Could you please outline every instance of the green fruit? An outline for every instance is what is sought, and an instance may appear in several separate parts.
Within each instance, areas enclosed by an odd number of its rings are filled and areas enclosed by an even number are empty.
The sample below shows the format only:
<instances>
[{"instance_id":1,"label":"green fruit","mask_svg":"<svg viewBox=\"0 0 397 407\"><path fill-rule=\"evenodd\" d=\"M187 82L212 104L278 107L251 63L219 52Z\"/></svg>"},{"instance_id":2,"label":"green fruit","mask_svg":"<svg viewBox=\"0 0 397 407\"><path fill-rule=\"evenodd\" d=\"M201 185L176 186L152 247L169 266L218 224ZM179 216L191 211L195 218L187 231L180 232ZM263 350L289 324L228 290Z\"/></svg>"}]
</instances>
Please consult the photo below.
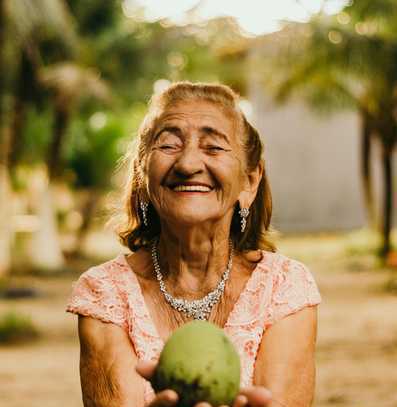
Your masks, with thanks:
<instances>
[{"instance_id":1,"label":"green fruit","mask_svg":"<svg viewBox=\"0 0 397 407\"><path fill-rule=\"evenodd\" d=\"M239 356L234 347L221 328L211 323L203 321L192 321L175 330L164 346L154 375L152 379L152 386L156 392L166 389L173 389L178 393L179 397L178 407L191 407L200 401L207 401L214 407L222 405L231 405L239 390L240 380L240 361Z\"/></svg>"}]
</instances>

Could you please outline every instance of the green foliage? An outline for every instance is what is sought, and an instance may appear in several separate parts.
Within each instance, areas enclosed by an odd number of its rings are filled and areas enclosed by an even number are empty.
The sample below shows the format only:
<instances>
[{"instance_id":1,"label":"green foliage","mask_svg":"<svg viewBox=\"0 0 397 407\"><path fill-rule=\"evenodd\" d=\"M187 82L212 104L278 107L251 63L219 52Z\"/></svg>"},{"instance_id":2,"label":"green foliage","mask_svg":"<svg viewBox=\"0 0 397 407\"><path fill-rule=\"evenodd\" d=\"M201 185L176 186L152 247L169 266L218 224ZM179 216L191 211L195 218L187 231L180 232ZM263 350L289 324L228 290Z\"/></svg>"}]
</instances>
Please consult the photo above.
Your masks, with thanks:
<instances>
[{"instance_id":1,"label":"green foliage","mask_svg":"<svg viewBox=\"0 0 397 407\"><path fill-rule=\"evenodd\" d=\"M34 325L30 317L23 315L13 311L10 311L0 317L0 343L10 344L11 343L19 343L29 341L37 338L39 335L37 328Z\"/></svg>"},{"instance_id":2,"label":"green foliage","mask_svg":"<svg viewBox=\"0 0 397 407\"><path fill-rule=\"evenodd\" d=\"M363 256L369 253L375 254L379 247L379 236L372 230L365 228L361 228L363 229L358 229L349 233L345 237L345 251L347 257L356 256Z\"/></svg>"},{"instance_id":3,"label":"green foliage","mask_svg":"<svg viewBox=\"0 0 397 407\"><path fill-rule=\"evenodd\" d=\"M355 2L339 15L332 17L321 15L315 17L305 29L296 25L291 25L289 38L281 49L277 65L281 73L279 83L275 86L277 95L281 101L299 91L315 109L325 107L336 110L350 107L367 110L376 114L381 110L379 99L387 100L389 92L396 80L397 74L397 36L385 35L386 31L391 32L390 27L395 25L395 13L388 15L384 13L381 21L378 14L369 16L372 5L379 2ZM382 0L385 8L387 3L393 3ZM381 13L382 6L377 11Z\"/></svg>"},{"instance_id":4,"label":"green foliage","mask_svg":"<svg viewBox=\"0 0 397 407\"><path fill-rule=\"evenodd\" d=\"M111 186L111 182L112 174L119 159L125 152L128 141L131 137L127 128L136 128L137 123L130 123L140 121L144 113L144 106L138 103L133 110L128 116L120 114L115 115L108 111L100 111L93 114L87 119L79 118L74 121L70 130L70 141L66 155L67 169L73 173L73 186L77 188L85 188L106 189Z\"/></svg>"},{"instance_id":5,"label":"green foliage","mask_svg":"<svg viewBox=\"0 0 397 407\"><path fill-rule=\"evenodd\" d=\"M21 143L22 147L18 161L28 164L36 164L42 161L47 151L48 145L51 139L52 131L52 111L48 108L41 111L32 106L28 110L23 133L23 143Z\"/></svg>"},{"instance_id":6,"label":"green foliage","mask_svg":"<svg viewBox=\"0 0 397 407\"><path fill-rule=\"evenodd\" d=\"M83 36L91 36L95 37L103 31L115 25L120 17L121 11L121 5L119 1L85 0L87 1L82 2L78 0L67 0L67 3L72 13L78 22L78 32Z\"/></svg>"},{"instance_id":7,"label":"green foliage","mask_svg":"<svg viewBox=\"0 0 397 407\"><path fill-rule=\"evenodd\" d=\"M390 294L397 295L397 279L395 276L391 276L385 283L383 286L381 291Z\"/></svg>"},{"instance_id":8,"label":"green foliage","mask_svg":"<svg viewBox=\"0 0 397 407\"><path fill-rule=\"evenodd\" d=\"M21 116L21 134L14 133L14 139L19 140L14 159L17 165L34 165L41 161L48 161L48 152L56 136L54 117L57 110L68 111L62 130L66 129L66 137L62 137L55 155L57 161L66 159L65 170L74 175L70 179L73 186L107 188L110 180L110 167L114 167L120 155L124 152L130 129L136 129L137 123L131 124L133 117L141 119L147 102L152 94L154 84L158 79L226 82L241 94L245 91L243 54L234 52L234 44L242 40L235 23L231 19L223 18L213 21L205 27L189 26L179 27L159 22L149 23L140 19L128 18L124 15L121 1L105 2L98 0L79 1L75 0L56 1L40 0L31 5L24 0L21 7L16 2L9 10L10 14L8 37L14 32L24 31L20 42L14 40L13 48L15 64L10 71L14 83L28 83L33 86L19 86L15 97L28 113ZM97 77L109 91L106 99L96 100L87 81L77 80L83 73L90 73L90 83L94 83ZM94 112L105 112L107 119L106 125L100 128L91 127L89 118ZM23 55L27 70L18 73L18 55ZM26 13L32 9L32 21L25 25ZM64 26L68 26L64 39L60 34ZM30 32L31 42L25 40Z\"/></svg>"}]
</instances>

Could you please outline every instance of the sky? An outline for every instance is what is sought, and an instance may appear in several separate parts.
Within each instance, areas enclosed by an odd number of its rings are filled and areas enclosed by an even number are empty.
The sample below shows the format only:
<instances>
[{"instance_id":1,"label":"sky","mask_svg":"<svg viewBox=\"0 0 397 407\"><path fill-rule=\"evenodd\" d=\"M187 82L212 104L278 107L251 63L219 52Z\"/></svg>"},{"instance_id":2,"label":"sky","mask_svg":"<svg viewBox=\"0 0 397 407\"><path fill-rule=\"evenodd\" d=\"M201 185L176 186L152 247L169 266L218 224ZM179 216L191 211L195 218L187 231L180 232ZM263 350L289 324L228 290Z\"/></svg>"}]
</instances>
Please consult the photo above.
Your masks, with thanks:
<instances>
[{"instance_id":1,"label":"sky","mask_svg":"<svg viewBox=\"0 0 397 407\"><path fill-rule=\"evenodd\" d=\"M129 16L129 9L132 15L137 6L143 7L145 20L154 21L165 18L177 24L181 24L186 23L188 18L186 12L196 6L194 13L195 22L204 21L211 18L222 16L231 16L235 17L243 32L249 35L259 35L276 31L280 28L280 23L284 20L291 20L303 22L308 20L313 13L317 13L322 9L325 13L332 14L339 12L343 6L347 3L347 0L200 0L124 0L124 12Z\"/></svg>"}]
</instances>

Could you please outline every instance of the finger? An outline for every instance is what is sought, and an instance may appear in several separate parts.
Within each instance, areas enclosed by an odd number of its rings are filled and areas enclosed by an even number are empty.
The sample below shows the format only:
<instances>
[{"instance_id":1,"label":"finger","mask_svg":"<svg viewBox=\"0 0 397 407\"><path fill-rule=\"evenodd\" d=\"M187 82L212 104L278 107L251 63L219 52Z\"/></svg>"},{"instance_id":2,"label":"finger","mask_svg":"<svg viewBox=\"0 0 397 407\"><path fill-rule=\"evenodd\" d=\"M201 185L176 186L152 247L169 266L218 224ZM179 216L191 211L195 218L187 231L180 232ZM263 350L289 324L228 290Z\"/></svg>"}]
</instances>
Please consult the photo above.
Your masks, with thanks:
<instances>
[{"instance_id":1,"label":"finger","mask_svg":"<svg viewBox=\"0 0 397 407\"><path fill-rule=\"evenodd\" d=\"M148 361L138 361L138 362L135 368L138 373L139 374L143 377L148 380L152 377L156 368L157 364L156 362Z\"/></svg>"},{"instance_id":2,"label":"finger","mask_svg":"<svg viewBox=\"0 0 397 407\"><path fill-rule=\"evenodd\" d=\"M178 396L176 392L172 390L168 389L167 389L156 394L156 396L154 400L150 403L148 407L168 407L175 406L178 401Z\"/></svg>"},{"instance_id":3,"label":"finger","mask_svg":"<svg viewBox=\"0 0 397 407\"><path fill-rule=\"evenodd\" d=\"M248 398L244 395L243 394L239 394L236 398L233 404L233 407L243 407L247 406L248 402Z\"/></svg>"},{"instance_id":4,"label":"finger","mask_svg":"<svg viewBox=\"0 0 397 407\"><path fill-rule=\"evenodd\" d=\"M272 398L271 392L265 388L263 387L257 386L253 386L251 387L247 387L240 390L240 394L241 394L247 397L249 406L251 407L264 407Z\"/></svg>"},{"instance_id":5,"label":"finger","mask_svg":"<svg viewBox=\"0 0 397 407\"><path fill-rule=\"evenodd\" d=\"M212 407L211 404L210 404L206 402L200 402L194 405L196 406L193 407Z\"/></svg>"}]
</instances>

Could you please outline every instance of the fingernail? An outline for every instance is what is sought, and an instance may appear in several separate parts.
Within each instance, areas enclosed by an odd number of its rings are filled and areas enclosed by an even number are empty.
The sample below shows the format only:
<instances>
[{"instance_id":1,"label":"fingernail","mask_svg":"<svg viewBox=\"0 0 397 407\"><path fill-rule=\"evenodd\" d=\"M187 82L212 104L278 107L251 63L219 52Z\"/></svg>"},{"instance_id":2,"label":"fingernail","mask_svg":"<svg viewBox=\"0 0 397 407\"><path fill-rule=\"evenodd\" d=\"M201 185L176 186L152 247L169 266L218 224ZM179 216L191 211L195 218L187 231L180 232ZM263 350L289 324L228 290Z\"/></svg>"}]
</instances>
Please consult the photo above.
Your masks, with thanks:
<instances>
[{"instance_id":1,"label":"fingernail","mask_svg":"<svg viewBox=\"0 0 397 407\"><path fill-rule=\"evenodd\" d=\"M244 404L244 405L248 403L248 398L244 395L239 395L238 398L241 403Z\"/></svg>"}]
</instances>

